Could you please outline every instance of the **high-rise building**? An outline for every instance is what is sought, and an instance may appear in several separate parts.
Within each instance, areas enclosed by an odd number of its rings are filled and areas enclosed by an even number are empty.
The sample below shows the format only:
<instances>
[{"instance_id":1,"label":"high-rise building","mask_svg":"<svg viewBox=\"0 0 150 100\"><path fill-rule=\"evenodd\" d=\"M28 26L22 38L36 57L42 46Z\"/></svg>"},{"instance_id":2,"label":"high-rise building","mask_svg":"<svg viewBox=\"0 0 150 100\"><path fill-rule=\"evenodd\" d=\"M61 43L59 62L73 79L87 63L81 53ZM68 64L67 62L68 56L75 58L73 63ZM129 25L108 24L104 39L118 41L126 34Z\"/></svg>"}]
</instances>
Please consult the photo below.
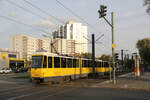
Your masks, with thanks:
<instances>
[{"instance_id":1,"label":"high-rise building","mask_svg":"<svg viewBox=\"0 0 150 100\"><path fill-rule=\"evenodd\" d=\"M83 26L82 23L70 21L65 24L66 25L59 26L57 30L53 32L53 37L56 38L70 39L75 40L75 53L87 53L88 51L88 40L86 39L88 34L87 30L87 26Z\"/></svg>"},{"instance_id":2,"label":"high-rise building","mask_svg":"<svg viewBox=\"0 0 150 100\"><path fill-rule=\"evenodd\" d=\"M56 53L63 55L74 55L75 53L75 40L70 39L66 39L56 38L52 41L54 42L53 47L53 52Z\"/></svg>"},{"instance_id":3,"label":"high-rise building","mask_svg":"<svg viewBox=\"0 0 150 100\"><path fill-rule=\"evenodd\" d=\"M20 54L20 58L24 58L28 60L30 60L33 53L37 51L38 50L43 49L47 51L50 51L51 50L51 46L50 45L51 39L49 38L41 38L43 39L36 38L29 36L21 34L16 34L18 35L11 35L10 38L10 50L12 51L19 52Z\"/></svg>"}]
</instances>

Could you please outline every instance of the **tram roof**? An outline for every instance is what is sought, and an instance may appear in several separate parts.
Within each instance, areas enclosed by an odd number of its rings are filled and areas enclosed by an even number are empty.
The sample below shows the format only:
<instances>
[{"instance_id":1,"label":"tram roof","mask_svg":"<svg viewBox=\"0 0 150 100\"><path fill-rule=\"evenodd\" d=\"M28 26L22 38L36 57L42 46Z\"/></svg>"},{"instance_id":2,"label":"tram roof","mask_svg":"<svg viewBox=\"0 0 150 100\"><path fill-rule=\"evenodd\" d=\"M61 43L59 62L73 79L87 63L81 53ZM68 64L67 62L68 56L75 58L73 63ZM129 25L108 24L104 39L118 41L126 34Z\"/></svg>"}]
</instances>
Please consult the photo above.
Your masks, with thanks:
<instances>
[{"instance_id":1,"label":"tram roof","mask_svg":"<svg viewBox=\"0 0 150 100\"><path fill-rule=\"evenodd\" d=\"M87 60L91 60L93 59L81 58L77 57L65 56L61 55L61 56L57 54L48 52L36 52L31 56L43 56L41 55L48 56L52 56L65 58L69 58L82 59ZM95 61L101 61L103 60L95 59ZM104 61L102 62L106 62L108 61Z\"/></svg>"}]
</instances>

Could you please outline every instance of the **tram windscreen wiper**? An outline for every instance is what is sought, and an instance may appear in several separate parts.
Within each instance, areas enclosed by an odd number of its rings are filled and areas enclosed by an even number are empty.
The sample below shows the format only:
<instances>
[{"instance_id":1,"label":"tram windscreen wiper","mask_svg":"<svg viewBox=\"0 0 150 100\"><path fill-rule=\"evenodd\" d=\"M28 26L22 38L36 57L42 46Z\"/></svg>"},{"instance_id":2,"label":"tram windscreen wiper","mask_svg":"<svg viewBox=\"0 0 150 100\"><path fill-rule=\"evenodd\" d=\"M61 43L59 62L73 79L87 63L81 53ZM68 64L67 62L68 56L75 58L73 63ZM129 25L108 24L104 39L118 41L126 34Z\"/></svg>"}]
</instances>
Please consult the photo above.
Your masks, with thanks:
<instances>
[{"instance_id":1,"label":"tram windscreen wiper","mask_svg":"<svg viewBox=\"0 0 150 100\"><path fill-rule=\"evenodd\" d=\"M41 68L42 66L42 62L43 56L32 56L32 68Z\"/></svg>"}]
</instances>

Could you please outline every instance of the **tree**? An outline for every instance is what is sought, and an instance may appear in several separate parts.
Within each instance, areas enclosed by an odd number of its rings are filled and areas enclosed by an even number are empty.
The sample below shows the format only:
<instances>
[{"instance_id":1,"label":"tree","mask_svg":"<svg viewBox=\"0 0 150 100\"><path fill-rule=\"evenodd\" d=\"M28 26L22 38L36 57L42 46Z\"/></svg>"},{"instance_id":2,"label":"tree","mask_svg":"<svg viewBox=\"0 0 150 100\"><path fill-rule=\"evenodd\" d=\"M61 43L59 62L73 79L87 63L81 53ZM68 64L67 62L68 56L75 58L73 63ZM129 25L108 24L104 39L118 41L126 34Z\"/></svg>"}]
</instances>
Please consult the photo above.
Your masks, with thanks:
<instances>
[{"instance_id":1,"label":"tree","mask_svg":"<svg viewBox=\"0 0 150 100\"><path fill-rule=\"evenodd\" d=\"M78 57L90 59L92 58L92 54L90 53L84 53L78 54L80 53L75 53L75 55L73 56Z\"/></svg>"},{"instance_id":2,"label":"tree","mask_svg":"<svg viewBox=\"0 0 150 100\"><path fill-rule=\"evenodd\" d=\"M144 6L147 6L147 9L146 11L149 15L150 13L150 0L144 0Z\"/></svg>"},{"instance_id":3,"label":"tree","mask_svg":"<svg viewBox=\"0 0 150 100\"><path fill-rule=\"evenodd\" d=\"M103 54L100 58L97 58L104 61L112 61L112 56Z\"/></svg>"},{"instance_id":4,"label":"tree","mask_svg":"<svg viewBox=\"0 0 150 100\"><path fill-rule=\"evenodd\" d=\"M90 53L81 53L80 57L85 58L91 59L92 58L92 54Z\"/></svg>"},{"instance_id":5,"label":"tree","mask_svg":"<svg viewBox=\"0 0 150 100\"><path fill-rule=\"evenodd\" d=\"M150 64L150 38L146 38L144 39L138 40L138 43L137 41L136 45L139 51L139 53L141 57L146 63Z\"/></svg>"}]
</instances>

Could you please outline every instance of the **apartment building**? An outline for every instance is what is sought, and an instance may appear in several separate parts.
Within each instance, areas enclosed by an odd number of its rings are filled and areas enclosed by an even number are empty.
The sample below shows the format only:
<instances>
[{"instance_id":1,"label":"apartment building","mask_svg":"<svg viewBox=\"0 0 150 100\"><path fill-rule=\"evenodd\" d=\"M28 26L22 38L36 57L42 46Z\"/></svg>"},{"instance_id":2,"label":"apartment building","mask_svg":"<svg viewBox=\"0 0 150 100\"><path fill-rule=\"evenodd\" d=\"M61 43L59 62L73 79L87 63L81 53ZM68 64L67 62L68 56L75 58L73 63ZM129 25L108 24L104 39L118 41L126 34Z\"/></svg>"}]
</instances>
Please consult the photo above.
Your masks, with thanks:
<instances>
[{"instance_id":1,"label":"apartment building","mask_svg":"<svg viewBox=\"0 0 150 100\"><path fill-rule=\"evenodd\" d=\"M60 26L59 25L57 30L53 32L53 35L54 39L57 38L61 38L69 40L74 40L75 42L75 53L87 53L88 51L88 40L86 39L88 34L87 27L88 26L83 26L82 23L71 21L68 22L64 25Z\"/></svg>"},{"instance_id":2,"label":"apartment building","mask_svg":"<svg viewBox=\"0 0 150 100\"><path fill-rule=\"evenodd\" d=\"M33 53L37 51L38 50L43 49L47 51L50 51L51 50L50 45L51 39L47 38L40 38L42 39L32 37L30 36L25 35L21 34L17 34L15 35L11 35L10 38L10 50L12 51L19 52L20 56L20 58L24 58L28 60L30 60Z\"/></svg>"},{"instance_id":3,"label":"apartment building","mask_svg":"<svg viewBox=\"0 0 150 100\"><path fill-rule=\"evenodd\" d=\"M74 55L75 51L75 40L70 39L66 39L56 38L53 40L53 49L52 49L54 53L56 53L64 55Z\"/></svg>"}]
</instances>

